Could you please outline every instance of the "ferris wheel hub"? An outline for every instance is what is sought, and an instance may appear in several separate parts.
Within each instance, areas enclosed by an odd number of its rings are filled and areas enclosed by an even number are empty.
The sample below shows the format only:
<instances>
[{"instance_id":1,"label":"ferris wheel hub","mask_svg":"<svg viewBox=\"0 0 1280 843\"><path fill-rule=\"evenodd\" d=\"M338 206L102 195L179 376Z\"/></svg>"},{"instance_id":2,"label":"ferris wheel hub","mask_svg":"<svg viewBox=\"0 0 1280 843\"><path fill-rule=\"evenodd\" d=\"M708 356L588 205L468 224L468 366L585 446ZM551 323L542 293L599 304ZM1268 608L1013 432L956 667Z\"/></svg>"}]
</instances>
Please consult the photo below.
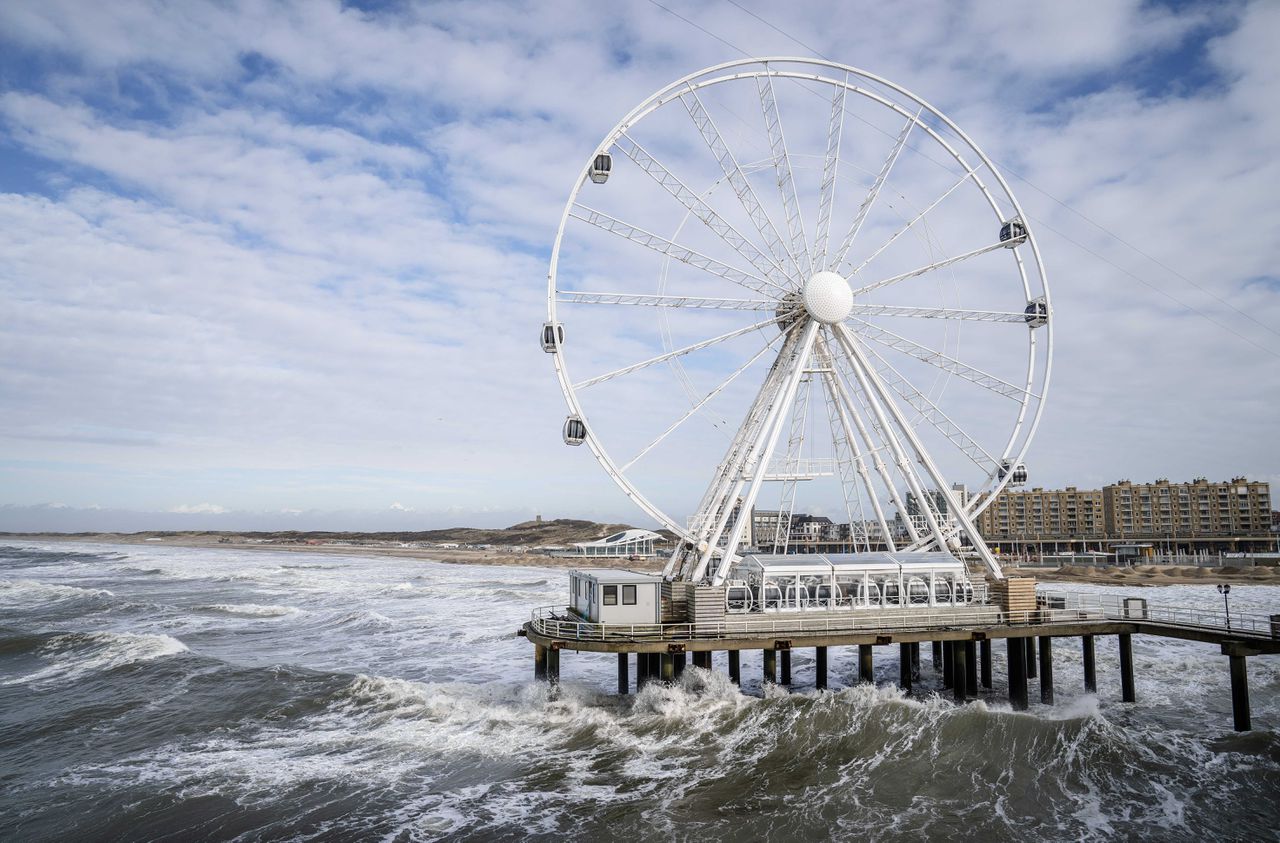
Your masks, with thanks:
<instances>
[{"instance_id":1,"label":"ferris wheel hub","mask_svg":"<svg viewBox=\"0 0 1280 843\"><path fill-rule=\"evenodd\" d=\"M806 283L803 289L802 299L805 309L813 319L824 324L833 324L841 322L849 316L853 303L853 293L846 279L837 273L823 270L813 275Z\"/></svg>"}]
</instances>

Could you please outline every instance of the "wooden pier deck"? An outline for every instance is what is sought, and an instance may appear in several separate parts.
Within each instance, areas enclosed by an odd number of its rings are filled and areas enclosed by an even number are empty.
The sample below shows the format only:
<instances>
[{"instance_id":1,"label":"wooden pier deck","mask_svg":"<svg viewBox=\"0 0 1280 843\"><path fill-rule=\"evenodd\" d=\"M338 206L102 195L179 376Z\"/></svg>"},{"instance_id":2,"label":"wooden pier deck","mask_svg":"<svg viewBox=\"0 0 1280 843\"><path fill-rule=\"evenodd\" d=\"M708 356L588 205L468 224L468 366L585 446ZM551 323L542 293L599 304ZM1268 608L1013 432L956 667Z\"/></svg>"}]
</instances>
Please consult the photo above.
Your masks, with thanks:
<instances>
[{"instance_id":1,"label":"wooden pier deck","mask_svg":"<svg viewBox=\"0 0 1280 843\"><path fill-rule=\"evenodd\" d=\"M1027 679L1040 678L1042 702L1053 702L1053 653L1056 640L1080 638L1086 689L1096 691L1095 638L1115 635L1119 645L1123 702L1136 702L1131 639L1136 634L1216 644L1229 661L1235 729L1251 729L1246 658L1280 653L1280 616L1230 615L1203 609L1152 604L1141 598L1118 598L1069 593L1039 592L1033 608L1014 611L993 604L931 609L822 610L771 614L729 615L712 622L653 624L604 624L587 622L562 609L538 609L518 633L535 644L535 677L558 682L560 653L565 650L618 654L619 693L629 692L629 654L635 654L637 684L677 678L691 655L696 666L710 668L712 652L727 651L730 677L738 682L741 650L763 651L764 681L778 682L778 662L782 669L782 684L790 683L790 652L800 648L815 648L816 687L826 688L827 649L841 646L858 647L860 678L869 682L875 647L900 646L901 683L908 691L919 678L920 644L928 642L945 682L958 700L973 699L978 687L991 688L991 642L1003 640L1008 651L1009 699L1015 709L1027 708Z\"/></svg>"}]
</instances>

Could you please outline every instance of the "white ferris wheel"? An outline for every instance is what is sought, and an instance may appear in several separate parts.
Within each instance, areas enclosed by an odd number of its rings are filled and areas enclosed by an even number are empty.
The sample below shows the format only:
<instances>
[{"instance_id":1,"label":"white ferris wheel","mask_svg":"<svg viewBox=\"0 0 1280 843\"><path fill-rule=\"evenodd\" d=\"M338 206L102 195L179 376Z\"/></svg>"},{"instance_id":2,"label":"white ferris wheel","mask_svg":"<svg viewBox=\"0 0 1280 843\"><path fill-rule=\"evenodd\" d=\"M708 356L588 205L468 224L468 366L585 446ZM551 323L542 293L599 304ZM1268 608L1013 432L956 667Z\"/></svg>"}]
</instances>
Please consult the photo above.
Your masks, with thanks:
<instances>
[{"instance_id":1,"label":"white ferris wheel","mask_svg":"<svg viewBox=\"0 0 1280 843\"><path fill-rule=\"evenodd\" d=\"M631 109L586 159L559 223L548 275L548 319L541 332L570 410L562 434L569 445L586 445L608 474L637 505L680 538L666 568L667 577L721 585L737 555L750 545L798 553L793 520L806 512L816 535L851 552L958 550L963 539L997 578L1001 569L973 523L1002 488L1027 479L1022 463L1043 409L1050 373L1052 331L1048 284L1035 239L1009 186L988 157L948 118L911 92L873 74L829 61L769 57L719 64L676 81Z\"/></svg>"}]
</instances>

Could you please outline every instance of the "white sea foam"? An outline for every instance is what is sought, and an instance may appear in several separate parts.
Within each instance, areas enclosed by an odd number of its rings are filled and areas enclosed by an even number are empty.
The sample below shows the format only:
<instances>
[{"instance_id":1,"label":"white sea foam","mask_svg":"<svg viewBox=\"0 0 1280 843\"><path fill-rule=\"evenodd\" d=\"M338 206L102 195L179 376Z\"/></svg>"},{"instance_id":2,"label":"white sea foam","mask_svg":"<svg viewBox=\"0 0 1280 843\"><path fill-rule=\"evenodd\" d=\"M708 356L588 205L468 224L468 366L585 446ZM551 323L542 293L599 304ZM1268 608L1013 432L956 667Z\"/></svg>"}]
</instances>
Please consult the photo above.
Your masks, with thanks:
<instances>
[{"instance_id":1,"label":"white sea foam","mask_svg":"<svg viewBox=\"0 0 1280 843\"><path fill-rule=\"evenodd\" d=\"M108 598L114 596L113 592L106 589L86 588L68 585L46 583L34 580L0 580L0 604L9 604L20 605L75 600Z\"/></svg>"},{"instance_id":2,"label":"white sea foam","mask_svg":"<svg viewBox=\"0 0 1280 843\"><path fill-rule=\"evenodd\" d=\"M280 605L263 605L246 603L244 604L213 604L194 607L196 611L219 613L237 616L266 618L279 617L297 614L303 611L295 607Z\"/></svg>"},{"instance_id":3,"label":"white sea foam","mask_svg":"<svg viewBox=\"0 0 1280 843\"><path fill-rule=\"evenodd\" d=\"M104 631L61 635L53 637L42 646L37 655L46 665L31 673L0 682L5 685L24 684L38 687L82 678L93 673L188 652L188 647L177 639L167 635Z\"/></svg>"}]
</instances>

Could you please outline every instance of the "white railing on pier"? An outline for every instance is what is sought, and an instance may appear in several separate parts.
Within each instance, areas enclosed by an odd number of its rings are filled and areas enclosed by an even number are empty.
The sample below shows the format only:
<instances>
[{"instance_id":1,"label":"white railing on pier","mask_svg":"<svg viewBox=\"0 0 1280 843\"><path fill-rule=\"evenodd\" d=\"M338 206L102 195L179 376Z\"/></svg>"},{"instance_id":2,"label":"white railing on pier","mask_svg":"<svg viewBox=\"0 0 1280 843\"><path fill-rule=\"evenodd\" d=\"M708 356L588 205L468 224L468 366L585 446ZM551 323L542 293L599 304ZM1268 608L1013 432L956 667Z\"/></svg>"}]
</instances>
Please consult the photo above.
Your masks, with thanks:
<instances>
[{"instance_id":1,"label":"white railing on pier","mask_svg":"<svg viewBox=\"0 0 1280 843\"><path fill-rule=\"evenodd\" d=\"M1038 603L1053 608L1099 611L1109 620L1139 620L1179 627L1270 637L1274 637L1271 616L1253 613L1228 612L1223 608L1195 607L1152 603L1144 598L1105 594L1047 591L1037 591Z\"/></svg>"}]
</instances>

